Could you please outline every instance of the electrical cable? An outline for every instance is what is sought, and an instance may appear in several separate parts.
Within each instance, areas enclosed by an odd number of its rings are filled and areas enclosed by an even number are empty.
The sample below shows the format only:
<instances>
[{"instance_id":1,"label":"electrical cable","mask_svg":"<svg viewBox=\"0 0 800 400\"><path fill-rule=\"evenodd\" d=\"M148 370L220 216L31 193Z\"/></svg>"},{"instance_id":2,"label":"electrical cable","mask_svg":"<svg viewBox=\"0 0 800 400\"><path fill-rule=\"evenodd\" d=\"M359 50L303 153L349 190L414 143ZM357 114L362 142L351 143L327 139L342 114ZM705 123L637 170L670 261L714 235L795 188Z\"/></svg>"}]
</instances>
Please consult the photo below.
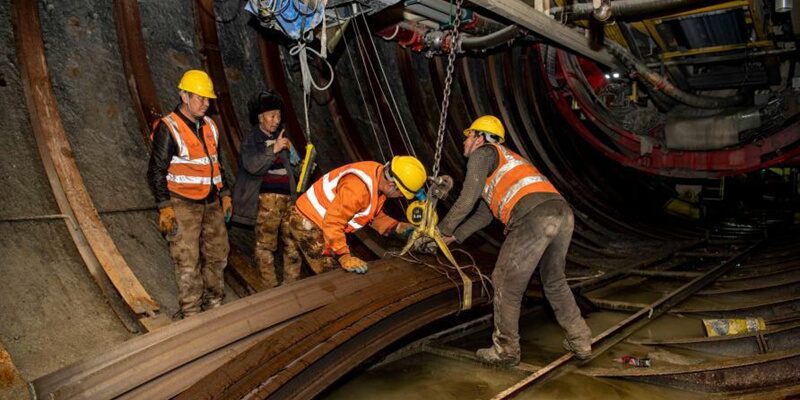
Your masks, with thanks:
<instances>
[{"instance_id":1,"label":"electrical cable","mask_svg":"<svg viewBox=\"0 0 800 400\"><path fill-rule=\"evenodd\" d=\"M407 151L411 154L416 157L417 155L413 147L410 136L401 116L400 110L395 97L391 88L391 85L386 74L379 54L373 38L370 33L368 36L385 84L386 82L387 89L390 98L394 107L394 111L392 113L392 117L398 129L402 127L401 136ZM366 18L364 15L363 9L359 4L359 10L361 13L362 20L365 26L368 28ZM397 123L399 118L400 124ZM382 90L384 97L386 97Z\"/></svg>"},{"instance_id":2,"label":"electrical cable","mask_svg":"<svg viewBox=\"0 0 800 400\"><path fill-rule=\"evenodd\" d=\"M366 98L359 79L358 79L353 59L350 53L350 49L345 32L342 33L342 38L345 43L346 51L350 64L353 75L353 79L355 80L362 102L364 106L364 110L367 116L371 130L380 153L381 157L383 163L387 162L387 159L383 152L382 146L380 144L375 126L367 103ZM335 14L340 25L342 24L342 20L339 15L338 11L335 7L334 10Z\"/></svg>"},{"instance_id":3,"label":"electrical cable","mask_svg":"<svg viewBox=\"0 0 800 400\"><path fill-rule=\"evenodd\" d=\"M388 134L378 102L377 94L373 86L370 74L370 70L374 71L374 68L370 69L368 66L365 54L366 50L366 46L363 43L357 19L354 18L355 20L353 24L355 31L355 35L358 52L361 59L362 64L364 68L364 72L367 78L367 83L369 87L378 117L380 123L383 131L383 135L386 140L386 144L389 150L390 155L393 157L395 153L391 145ZM379 141L376 145L381 146ZM373 71L373 75L377 75ZM384 160L385 163L388 160Z\"/></svg>"}]
</instances>

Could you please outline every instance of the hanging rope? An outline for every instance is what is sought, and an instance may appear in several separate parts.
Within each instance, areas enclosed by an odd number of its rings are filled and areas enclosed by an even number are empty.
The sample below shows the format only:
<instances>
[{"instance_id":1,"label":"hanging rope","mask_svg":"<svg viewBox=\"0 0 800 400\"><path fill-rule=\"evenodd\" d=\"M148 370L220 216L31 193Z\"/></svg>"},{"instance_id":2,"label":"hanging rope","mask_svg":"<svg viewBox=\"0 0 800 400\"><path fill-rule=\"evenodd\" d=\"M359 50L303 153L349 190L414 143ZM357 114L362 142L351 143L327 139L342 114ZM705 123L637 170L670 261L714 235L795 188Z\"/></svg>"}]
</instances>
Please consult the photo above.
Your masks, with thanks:
<instances>
[{"instance_id":1,"label":"hanging rope","mask_svg":"<svg viewBox=\"0 0 800 400\"><path fill-rule=\"evenodd\" d=\"M312 88L321 91L327 90L333 82L335 75L335 71L329 62L317 51L307 46L309 41L313 40L313 31L309 31L310 36L303 40L299 40L296 45L290 49L289 54L293 56L298 56L300 64L301 76L303 87L304 110L306 139L311 142L311 136L308 113L308 104ZM308 63L308 52L310 52L324 61L327 66L330 73L330 78L327 84L321 85L314 81Z\"/></svg>"}]
</instances>

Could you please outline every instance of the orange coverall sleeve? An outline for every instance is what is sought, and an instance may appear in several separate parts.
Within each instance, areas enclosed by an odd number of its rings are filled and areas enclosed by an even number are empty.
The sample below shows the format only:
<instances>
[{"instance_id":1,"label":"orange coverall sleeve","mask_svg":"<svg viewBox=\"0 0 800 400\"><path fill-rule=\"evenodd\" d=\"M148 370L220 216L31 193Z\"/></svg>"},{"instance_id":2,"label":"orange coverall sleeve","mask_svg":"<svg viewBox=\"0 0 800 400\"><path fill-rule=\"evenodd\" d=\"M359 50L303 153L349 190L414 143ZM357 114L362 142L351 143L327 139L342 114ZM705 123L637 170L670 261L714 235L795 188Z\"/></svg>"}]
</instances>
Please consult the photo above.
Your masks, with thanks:
<instances>
[{"instance_id":1,"label":"orange coverall sleeve","mask_svg":"<svg viewBox=\"0 0 800 400\"><path fill-rule=\"evenodd\" d=\"M321 228L325 242L325 248L338 256L350 253L346 240L345 228L352 217L361 210L367 207L370 201L370 193L365 183L356 176L349 174L341 178L337 186L337 194L327 211L323 219Z\"/></svg>"},{"instance_id":2,"label":"orange coverall sleeve","mask_svg":"<svg viewBox=\"0 0 800 400\"><path fill-rule=\"evenodd\" d=\"M375 217L370 224L370 226L382 235L388 235L397 225L400 222L386 214L381 210Z\"/></svg>"}]
</instances>

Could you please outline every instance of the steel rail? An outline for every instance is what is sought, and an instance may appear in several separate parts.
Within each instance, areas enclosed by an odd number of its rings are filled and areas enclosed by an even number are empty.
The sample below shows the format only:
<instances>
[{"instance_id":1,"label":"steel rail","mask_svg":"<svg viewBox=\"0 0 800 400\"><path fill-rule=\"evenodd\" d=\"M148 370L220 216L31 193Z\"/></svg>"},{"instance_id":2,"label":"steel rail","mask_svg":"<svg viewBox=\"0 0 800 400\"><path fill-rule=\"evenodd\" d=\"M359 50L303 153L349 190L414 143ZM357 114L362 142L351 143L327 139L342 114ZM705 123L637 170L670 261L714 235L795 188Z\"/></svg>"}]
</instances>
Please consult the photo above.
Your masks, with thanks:
<instances>
[{"instance_id":1,"label":"steel rail","mask_svg":"<svg viewBox=\"0 0 800 400\"><path fill-rule=\"evenodd\" d=\"M37 379L32 383L38 396L57 399L66 398L111 398L127 392L181 366L243 338L330 303L343 296L385 280L392 281L404 273L404 266L382 260L372 264L370 274L363 276L336 271L312 277L244 298L190 318L172 324L154 332L131 339L113 350L98 357L82 361Z\"/></svg>"},{"instance_id":2,"label":"steel rail","mask_svg":"<svg viewBox=\"0 0 800 400\"><path fill-rule=\"evenodd\" d=\"M498 59L502 60L509 50L504 51L506 52L497 55L493 54L488 56L482 60L485 80L488 87L489 100L492 104L492 108L500 115L505 123L506 134L512 143L516 144L517 151L525 158L529 160L533 160L527 143L523 139L521 132L518 128L519 121L511 111L512 105L507 103L514 97L508 96L504 92L504 88L510 87L506 83L505 77L500 73L503 69L497 66Z\"/></svg>"},{"instance_id":3,"label":"steel rail","mask_svg":"<svg viewBox=\"0 0 800 400\"><path fill-rule=\"evenodd\" d=\"M159 306L150 296L135 276L116 246L98 214L81 176L64 129L47 67L37 2L14 0L12 4L12 17L24 94L40 156L60 212L78 225L67 224L67 228L86 266L118 316L129 330L136 331L136 327L131 326L129 313L121 310L113 293L118 293L127 307L146 328L156 316ZM111 290L106 282L114 286Z\"/></svg>"},{"instance_id":4,"label":"steel rail","mask_svg":"<svg viewBox=\"0 0 800 400\"><path fill-rule=\"evenodd\" d=\"M428 61L428 69L432 84L432 91L435 97L437 114L441 113L441 104L443 97L445 77L446 77L446 68L443 58L436 57ZM455 140L455 138L462 138L464 129L472 122L462 118L459 113L453 112L448 112L446 123L447 129L445 137L454 140L455 147L459 148L460 140ZM452 86L453 93L451 97L454 100L461 98L464 102L463 89L459 83ZM469 76L463 78L469 83ZM468 110L470 105L465 105ZM472 99L471 93L469 98Z\"/></svg>"},{"instance_id":5,"label":"steel rail","mask_svg":"<svg viewBox=\"0 0 800 400\"><path fill-rule=\"evenodd\" d=\"M404 94L408 100L409 104L417 105L412 112L412 117L419 133L426 139L421 141L427 145L432 155L434 150L431 144L436 142L437 122L431 112L439 109L441 102L435 100L439 98L432 94L430 90L437 90L419 81L426 78L420 76L427 71L419 71L414 68L414 56L410 50L398 46L395 51L395 55L401 75ZM442 153L443 171L454 179L455 186L459 186L465 171L460 155L461 154L458 144L450 134L446 134ZM455 104L452 100L455 100L456 96L452 96L451 106Z\"/></svg>"},{"instance_id":6,"label":"steel rail","mask_svg":"<svg viewBox=\"0 0 800 400\"><path fill-rule=\"evenodd\" d=\"M424 79L415 73L411 51L398 45L394 50L394 55L400 75L404 97L413 108L411 116L417 131L423 140L419 140L427 155L435 154L435 148L437 129L435 118L430 115L429 111L438 107L427 99L420 80ZM444 142L446 147L442 152L443 173L449 175L458 181L464 173L460 160L456 160L454 154L459 155L458 148L447 134Z\"/></svg>"},{"instance_id":7,"label":"steel rail","mask_svg":"<svg viewBox=\"0 0 800 400\"><path fill-rule=\"evenodd\" d=\"M466 115L470 121L479 117L481 114L477 108L477 100L474 96L474 90L468 90L466 95L460 96L466 109ZM458 80L458 88L465 88L469 89L469 85L471 85L469 78L469 66L467 57L462 57L458 62L457 70L460 72L457 74Z\"/></svg>"},{"instance_id":8,"label":"steel rail","mask_svg":"<svg viewBox=\"0 0 800 400\"><path fill-rule=\"evenodd\" d=\"M317 360L346 341L351 339L360 332L381 320L409 306L434 295L453 289L453 285L449 282L444 282L435 286L413 294L395 298L390 302L382 303L386 305L367 314L362 312L354 313L354 317L360 316L354 323L343 330L335 333L335 337L327 339L328 335L320 335L309 342L316 344L312 351L300 358L300 362L295 362L271 377L268 384L259 386L258 391L253 392L260 396L270 395L283 386L298 373L306 368L305 366ZM318 342L321 338L325 342ZM342 325L336 323L337 327Z\"/></svg>"},{"instance_id":9,"label":"steel rail","mask_svg":"<svg viewBox=\"0 0 800 400\"><path fill-rule=\"evenodd\" d=\"M263 33L257 32L258 37L257 42L259 53L259 61L264 79L268 86L279 93L283 99L282 120L287 121L289 126L288 133L294 145L299 149L304 149L307 142L304 130L297 115L287 83L284 69L281 59L280 50L278 46L275 42L265 38Z\"/></svg>"},{"instance_id":10,"label":"steel rail","mask_svg":"<svg viewBox=\"0 0 800 400\"><path fill-rule=\"evenodd\" d=\"M262 340L283 328L299 316L265 330L258 332L213 351L182 366L166 373L131 390L115 398L117 400L142 400L171 399L187 389L215 370L219 365L232 359Z\"/></svg>"},{"instance_id":11,"label":"steel rail","mask_svg":"<svg viewBox=\"0 0 800 400\"><path fill-rule=\"evenodd\" d=\"M533 52L534 57L529 57L529 61L523 65L524 75L524 85L529 101L533 108L540 134L531 138L537 148L537 153L543 157L548 168L560 182L560 186L567 188L566 193L591 193L595 199L594 194L603 194L594 186L587 186L586 178L571 171L584 171L584 167L575 167L572 159L564 157L563 150L556 142L561 135L555 133L545 113L547 94L540 92L545 88L539 84L542 80L535 81L534 65L542 68L541 63L536 63L538 52ZM658 234L647 232L610 216L595 203L586 200L586 196L579 196L569 197L579 210L583 210L603 222L604 226L612 227L618 231L634 235L641 238L656 239L661 239ZM582 215L577 216L583 219Z\"/></svg>"},{"instance_id":12,"label":"steel rail","mask_svg":"<svg viewBox=\"0 0 800 400\"><path fill-rule=\"evenodd\" d=\"M159 99L157 95L146 53L143 36L139 6L137 0L114 0L114 17L119 47L127 83L135 113L139 122L140 131L147 147L151 147L151 129L154 123L163 115Z\"/></svg>"},{"instance_id":13,"label":"steel rail","mask_svg":"<svg viewBox=\"0 0 800 400\"><path fill-rule=\"evenodd\" d=\"M634 368L612 371L608 369L589 369L581 372L587 375L598 377L604 377L623 378L677 387L687 390L716 393L720 392L729 394L757 390L763 391L765 388L795 385L800 381L800 351L794 350L733 359L724 361L715 361L696 365L654 368Z\"/></svg>"},{"instance_id":14,"label":"steel rail","mask_svg":"<svg viewBox=\"0 0 800 400\"><path fill-rule=\"evenodd\" d=\"M461 306L453 300L452 293L448 292L430 298L410 306L395 314L383 319L354 338L344 343L286 383L272 395L273 399L311 400L324 390L358 365L366 361L384 348L428 324L459 312ZM475 299L473 303L480 303L479 299Z\"/></svg>"},{"instance_id":15,"label":"steel rail","mask_svg":"<svg viewBox=\"0 0 800 400\"><path fill-rule=\"evenodd\" d=\"M535 161L538 165L547 167L549 174L559 187L570 188L570 180L564 177L560 168L556 168L554 163L542 146L539 137L543 130L537 129L531 113L532 106L529 102L531 92L526 90L531 79L527 74L531 70L528 66L532 62L528 61L531 51L527 48L519 50L511 49L512 58L510 62L505 63L504 73L510 82L522 82L522 84L511 85L512 94L515 100L516 114L523 123L524 130L530 142ZM581 227L585 226L591 230L597 232L605 239L612 235L612 231L597 224L583 213L576 212L576 233L580 231L583 235L588 233Z\"/></svg>"},{"instance_id":16,"label":"steel rail","mask_svg":"<svg viewBox=\"0 0 800 400\"><path fill-rule=\"evenodd\" d=\"M351 327L381 309L408 301L415 302L419 300L416 296L427 291L436 289L440 291L453 288L452 283L445 278L424 267L392 280L384 280L362 291L357 291L345 297L338 299L336 303L311 313L272 337L266 339L235 359L227 363L179 396L178 399L192 399L202 396L209 398L238 398L254 390L274 389L271 378L280 373L292 373L297 368L303 368L307 363L298 361L310 352L320 356L324 353L322 344L336 343L349 335L358 332Z\"/></svg>"},{"instance_id":17,"label":"steel rail","mask_svg":"<svg viewBox=\"0 0 800 400\"><path fill-rule=\"evenodd\" d=\"M136 0L114 0L114 16L121 55L134 110L147 148L151 147L151 133L155 123L162 115L162 111L153 80L146 53L138 4ZM225 272L232 275L247 289L247 293L237 293L241 297L254 291L260 291L266 288L259 278L255 278L249 263L238 248L232 244L231 250L228 261L230 268ZM236 159L230 159L231 163L236 163Z\"/></svg>"},{"instance_id":18,"label":"steel rail","mask_svg":"<svg viewBox=\"0 0 800 400\"><path fill-rule=\"evenodd\" d=\"M227 154L231 169L234 174L238 166L239 149L242 133L230 95L230 91L220 48L220 42L218 38L214 6L215 0L194 0L194 5L196 21L196 28L201 47L200 52L203 56L203 63L214 85L214 91L218 98L214 102L219 113L219 121L224 131L222 137L223 147Z\"/></svg>"},{"instance_id":19,"label":"steel rail","mask_svg":"<svg viewBox=\"0 0 800 400\"><path fill-rule=\"evenodd\" d=\"M776 288L788 285L795 285L800 283L800 275L795 272L788 273L784 273L779 276L772 276L765 279L753 278L753 282L748 282L744 284L738 285L731 284L720 287L714 287L698 292L698 295L714 295L746 292L758 290ZM800 266L800 260L798 260L798 266Z\"/></svg>"},{"instance_id":20,"label":"steel rail","mask_svg":"<svg viewBox=\"0 0 800 400\"><path fill-rule=\"evenodd\" d=\"M800 322L796 321L788 325L775 327L771 327L764 331L755 332L736 335L709 337L694 337L671 339L626 339L627 343L645 346L665 346L681 348L702 352L735 357L742 357L776 351L785 351L800 348ZM761 343L767 343L766 349Z\"/></svg>"},{"instance_id":21,"label":"steel rail","mask_svg":"<svg viewBox=\"0 0 800 400\"><path fill-rule=\"evenodd\" d=\"M736 263L748 256L765 242L761 241L744 250L698 277L667 294L615 325L609 328L593 338L592 345L600 343L599 347L593 347L592 360L632 334L648 324L655 318L665 313L684 300L734 267ZM525 389L538 382L544 377L550 375L571 361L574 355L570 352L563 355L543 368L525 378L494 397L493 400L498 400L512 398Z\"/></svg>"}]
</instances>

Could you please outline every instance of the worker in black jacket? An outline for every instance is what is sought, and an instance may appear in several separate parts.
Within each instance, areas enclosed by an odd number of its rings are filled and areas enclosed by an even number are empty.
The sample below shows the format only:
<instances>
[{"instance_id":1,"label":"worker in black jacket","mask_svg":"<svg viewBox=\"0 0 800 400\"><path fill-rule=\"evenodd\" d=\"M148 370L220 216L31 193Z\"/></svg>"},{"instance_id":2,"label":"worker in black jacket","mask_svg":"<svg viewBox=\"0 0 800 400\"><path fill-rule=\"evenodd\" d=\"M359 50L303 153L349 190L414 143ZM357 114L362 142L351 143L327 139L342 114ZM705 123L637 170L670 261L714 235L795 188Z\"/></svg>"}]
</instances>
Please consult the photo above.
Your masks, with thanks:
<instances>
[{"instance_id":1,"label":"worker in black jacket","mask_svg":"<svg viewBox=\"0 0 800 400\"><path fill-rule=\"evenodd\" d=\"M223 271L227 264L229 246L225 220L230 218L232 204L223 169L219 141L220 131L212 119L205 115L212 99L216 98L211 80L205 72L198 70L190 70L185 73L178 86L181 103L174 111L161 118L152 136L152 151L147 174L147 178L159 209L159 226L169 243L169 249L175 268L180 310L176 317L183 318L221 305L224 297Z\"/></svg>"},{"instance_id":2,"label":"worker in black jacket","mask_svg":"<svg viewBox=\"0 0 800 400\"><path fill-rule=\"evenodd\" d=\"M298 279L300 272L300 255L297 247L288 233L287 218L296 198L296 166L300 160L281 126L283 101L279 95L272 91L263 91L254 97L248 104L250 121L253 126L252 130L241 143L239 164L233 196L234 212L232 221L239 224L255 226L256 243L255 248L255 259L261 275L267 285L274 287L279 284L274 266L279 236L283 243L284 277L283 282L287 283Z\"/></svg>"}]
</instances>

